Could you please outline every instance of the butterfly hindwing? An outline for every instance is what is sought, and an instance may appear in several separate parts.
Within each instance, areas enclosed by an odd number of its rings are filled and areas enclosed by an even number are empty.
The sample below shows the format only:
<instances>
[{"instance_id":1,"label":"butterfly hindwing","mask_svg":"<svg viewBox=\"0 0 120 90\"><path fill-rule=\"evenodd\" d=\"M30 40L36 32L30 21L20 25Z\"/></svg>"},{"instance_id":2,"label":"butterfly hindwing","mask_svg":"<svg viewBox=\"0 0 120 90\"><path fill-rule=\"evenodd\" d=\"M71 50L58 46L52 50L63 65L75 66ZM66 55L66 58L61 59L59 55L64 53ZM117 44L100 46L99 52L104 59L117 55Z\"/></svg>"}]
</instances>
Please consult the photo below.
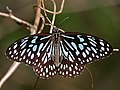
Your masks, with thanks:
<instances>
[{"instance_id":1,"label":"butterfly hindwing","mask_svg":"<svg viewBox=\"0 0 120 90\"><path fill-rule=\"evenodd\" d=\"M54 63L54 48L53 41L50 41L50 42L46 47L44 52L41 58L40 57L41 61L40 59L38 64L33 66L33 68L35 72L39 77L44 79L48 79L52 77L57 74L57 69Z\"/></svg>"}]
</instances>

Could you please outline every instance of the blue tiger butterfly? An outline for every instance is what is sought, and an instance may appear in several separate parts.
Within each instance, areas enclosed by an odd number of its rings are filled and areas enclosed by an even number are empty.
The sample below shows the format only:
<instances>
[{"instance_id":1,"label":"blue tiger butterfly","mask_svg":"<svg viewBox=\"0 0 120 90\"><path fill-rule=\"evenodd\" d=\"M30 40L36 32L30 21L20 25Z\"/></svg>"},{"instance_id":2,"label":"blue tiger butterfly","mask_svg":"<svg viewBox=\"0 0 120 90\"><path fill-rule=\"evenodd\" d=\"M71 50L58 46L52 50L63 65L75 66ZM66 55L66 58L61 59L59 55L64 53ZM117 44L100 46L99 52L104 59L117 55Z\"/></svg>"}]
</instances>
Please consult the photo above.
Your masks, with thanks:
<instances>
[{"instance_id":1,"label":"blue tiger butterfly","mask_svg":"<svg viewBox=\"0 0 120 90\"><path fill-rule=\"evenodd\" d=\"M41 78L46 79L51 78L57 74L58 74L64 77L75 77L81 74L81 73L84 69L86 64L88 64L108 56L112 54L113 50L112 46L109 43L102 39L98 37L92 35L80 33L66 32L65 33L61 32L58 28L53 28L53 32L51 33L44 33L32 35L20 39L11 44L6 51L6 54L8 58L18 62L22 62L28 65L33 67L34 72Z\"/></svg>"}]
</instances>

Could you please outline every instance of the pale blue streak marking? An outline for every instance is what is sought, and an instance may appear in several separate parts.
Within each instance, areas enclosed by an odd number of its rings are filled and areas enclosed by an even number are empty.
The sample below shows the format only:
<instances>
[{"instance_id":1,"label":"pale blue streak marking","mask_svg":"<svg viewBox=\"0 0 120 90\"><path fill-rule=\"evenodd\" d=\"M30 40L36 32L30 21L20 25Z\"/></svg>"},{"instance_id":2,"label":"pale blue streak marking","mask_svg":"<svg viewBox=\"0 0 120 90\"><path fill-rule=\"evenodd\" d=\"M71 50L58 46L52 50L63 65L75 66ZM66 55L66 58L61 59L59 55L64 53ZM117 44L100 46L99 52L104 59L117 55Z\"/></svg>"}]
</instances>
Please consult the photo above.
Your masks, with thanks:
<instances>
[{"instance_id":1,"label":"pale blue streak marking","mask_svg":"<svg viewBox=\"0 0 120 90\"><path fill-rule=\"evenodd\" d=\"M46 50L48 52L50 51L48 51L51 46L53 42L51 42L48 46Z\"/></svg>"},{"instance_id":2,"label":"pale blue streak marking","mask_svg":"<svg viewBox=\"0 0 120 90\"><path fill-rule=\"evenodd\" d=\"M93 40L95 40L95 37L92 37Z\"/></svg>"},{"instance_id":3,"label":"pale blue streak marking","mask_svg":"<svg viewBox=\"0 0 120 90\"><path fill-rule=\"evenodd\" d=\"M69 53L73 60L75 60L75 59L72 53L69 51Z\"/></svg>"},{"instance_id":4,"label":"pale blue streak marking","mask_svg":"<svg viewBox=\"0 0 120 90\"><path fill-rule=\"evenodd\" d=\"M45 50L45 49L50 41L51 40L47 41L47 42L42 49L42 51Z\"/></svg>"},{"instance_id":5,"label":"pale blue streak marking","mask_svg":"<svg viewBox=\"0 0 120 90\"><path fill-rule=\"evenodd\" d=\"M90 41L91 44L96 47L96 44Z\"/></svg>"},{"instance_id":6,"label":"pale blue streak marking","mask_svg":"<svg viewBox=\"0 0 120 90\"><path fill-rule=\"evenodd\" d=\"M71 42L71 45L75 48L76 52L75 52L77 56L80 54L80 53L77 48L76 44L73 42Z\"/></svg>"},{"instance_id":7,"label":"pale blue streak marking","mask_svg":"<svg viewBox=\"0 0 120 90\"><path fill-rule=\"evenodd\" d=\"M32 43L36 43L36 38L37 40L38 36L33 36L34 39L30 42Z\"/></svg>"},{"instance_id":8,"label":"pale blue streak marking","mask_svg":"<svg viewBox=\"0 0 120 90\"><path fill-rule=\"evenodd\" d=\"M74 50L68 42L64 39L65 43L73 50Z\"/></svg>"},{"instance_id":9,"label":"pale blue streak marking","mask_svg":"<svg viewBox=\"0 0 120 90\"><path fill-rule=\"evenodd\" d=\"M32 43L36 43L36 39L34 39L30 42Z\"/></svg>"},{"instance_id":10,"label":"pale blue streak marking","mask_svg":"<svg viewBox=\"0 0 120 90\"><path fill-rule=\"evenodd\" d=\"M92 50L88 47L86 48L90 51Z\"/></svg>"},{"instance_id":11,"label":"pale blue streak marking","mask_svg":"<svg viewBox=\"0 0 120 90\"><path fill-rule=\"evenodd\" d=\"M50 35L48 36L46 36L39 39L42 40L52 37L50 36L52 35Z\"/></svg>"},{"instance_id":12,"label":"pale blue streak marking","mask_svg":"<svg viewBox=\"0 0 120 90\"><path fill-rule=\"evenodd\" d=\"M84 47L82 44L78 44L78 45L81 51L82 49L83 51Z\"/></svg>"},{"instance_id":13,"label":"pale blue streak marking","mask_svg":"<svg viewBox=\"0 0 120 90\"><path fill-rule=\"evenodd\" d=\"M51 43L47 48L46 50L47 52L48 57L49 59L52 53L52 43L54 42L51 42Z\"/></svg>"},{"instance_id":14,"label":"pale blue streak marking","mask_svg":"<svg viewBox=\"0 0 120 90\"><path fill-rule=\"evenodd\" d=\"M87 39L91 41L96 44L98 43L94 42L96 41L91 38L89 38Z\"/></svg>"},{"instance_id":15,"label":"pale blue streak marking","mask_svg":"<svg viewBox=\"0 0 120 90\"><path fill-rule=\"evenodd\" d=\"M93 47L91 47L92 50L96 53L97 53L96 49Z\"/></svg>"},{"instance_id":16,"label":"pale blue streak marking","mask_svg":"<svg viewBox=\"0 0 120 90\"><path fill-rule=\"evenodd\" d=\"M32 49L34 51L38 50L37 49L37 45L34 45Z\"/></svg>"},{"instance_id":17,"label":"pale blue streak marking","mask_svg":"<svg viewBox=\"0 0 120 90\"><path fill-rule=\"evenodd\" d=\"M22 42L21 40L22 43L19 45L21 46L27 42L29 40L25 40Z\"/></svg>"},{"instance_id":18,"label":"pale blue streak marking","mask_svg":"<svg viewBox=\"0 0 120 90\"><path fill-rule=\"evenodd\" d=\"M71 42L71 44L77 51L77 47L75 43L73 42Z\"/></svg>"},{"instance_id":19,"label":"pale blue streak marking","mask_svg":"<svg viewBox=\"0 0 120 90\"><path fill-rule=\"evenodd\" d=\"M26 42L21 48L21 49L25 48L26 44Z\"/></svg>"},{"instance_id":20,"label":"pale blue streak marking","mask_svg":"<svg viewBox=\"0 0 120 90\"><path fill-rule=\"evenodd\" d=\"M23 56L24 52L25 54L26 49L25 49L21 52L21 56Z\"/></svg>"},{"instance_id":21,"label":"pale blue streak marking","mask_svg":"<svg viewBox=\"0 0 120 90\"><path fill-rule=\"evenodd\" d=\"M33 47L33 44L30 44L29 47Z\"/></svg>"},{"instance_id":22,"label":"pale blue streak marking","mask_svg":"<svg viewBox=\"0 0 120 90\"><path fill-rule=\"evenodd\" d=\"M52 45L48 45L51 46L47 48L49 48L48 54L47 52L48 58L50 58L52 51Z\"/></svg>"},{"instance_id":23,"label":"pale blue streak marking","mask_svg":"<svg viewBox=\"0 0 120 90\"><path fill-rule=\"evenodd\" d=\"M39 46L38 53L40 51L44 44L42 42Z\"/></svg>"},{"instance_id":24,"label":"pale blue streak marking","mask_svg":"<svg viewBox=\"0 0 120 90\"><path fill-rule=\"evenodd\" d=\"M79 37L80 42L84 42L84 39L79 36L81 35L77 35L78 39Z\"/></svg>"},{"instance_id":25,"label":"pale blue streak marking","mask_svg":"<svg viewBox=\"0 0 120 90\"><path fill-rule=\"evenodd\" d=\"M45 52L42 58L42 61L44 61L46 56L46 54Z\"/></svg>"},{"instance_id":26,"label":"pale blue streak marking","mask_svg":"<svg viewBox=\"0 0 120 90\"><path fill-rule=\"evenodd\" d=\"M63 42L59 42L61 43L61 47L63 51L63 53L65 56L66 58L68 56L68 52L64 50L66 49L64 47L62 43Z\"/></svg>"},{"instance_id":27,"label":"pale blue streak marking","mask_svg":"<svg viewBox=\"0 0 120 90\"><path fill-rule=\"evenodd\" d=\"M33 36L33 38L37 39L39 37L37 36Z\"/></svg>"},{"instance_id":28,"label":"pale blue streak marking","mask_svg":"<svg viewBox=\"0 0 120 90\"><path fill-rule=\"evenodd\" d=\"M60 35L66 38L74 39L76 38L69 36L61 34L63 35Z\"/></svg>"}]
</instances>

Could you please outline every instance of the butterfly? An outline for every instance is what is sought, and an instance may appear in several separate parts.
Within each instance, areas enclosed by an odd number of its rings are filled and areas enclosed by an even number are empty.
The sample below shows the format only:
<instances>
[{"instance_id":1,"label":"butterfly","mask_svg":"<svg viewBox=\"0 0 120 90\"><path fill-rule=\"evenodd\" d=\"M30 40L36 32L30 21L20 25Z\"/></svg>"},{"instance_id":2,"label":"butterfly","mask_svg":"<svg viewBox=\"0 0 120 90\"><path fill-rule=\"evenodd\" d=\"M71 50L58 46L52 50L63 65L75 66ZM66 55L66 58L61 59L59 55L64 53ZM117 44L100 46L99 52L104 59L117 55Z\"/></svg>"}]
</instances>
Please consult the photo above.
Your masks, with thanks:
<instances>
[{"instance_id":1,"label":"butterfly","mask_svg":"<svg viewBox=\"0 0 120 90\"><path fill-rule=\"evenodd\" d=\"M58 28L53 28L53 32L51 33L43 33L31 35L20 39L16 41L7 48L6 53L7 57L17 62L22 62L32 67L34 71L40 78L47 79L54 77L57 73L58 74L64 77L75 77L80 75L84 69L86 65L93 62L104 58L107 57L112 54L113 50L112 46L107 42L101 38L97 37L92 35L74 32L60 32L62 31Z\"/></svg>"}]
</instances>

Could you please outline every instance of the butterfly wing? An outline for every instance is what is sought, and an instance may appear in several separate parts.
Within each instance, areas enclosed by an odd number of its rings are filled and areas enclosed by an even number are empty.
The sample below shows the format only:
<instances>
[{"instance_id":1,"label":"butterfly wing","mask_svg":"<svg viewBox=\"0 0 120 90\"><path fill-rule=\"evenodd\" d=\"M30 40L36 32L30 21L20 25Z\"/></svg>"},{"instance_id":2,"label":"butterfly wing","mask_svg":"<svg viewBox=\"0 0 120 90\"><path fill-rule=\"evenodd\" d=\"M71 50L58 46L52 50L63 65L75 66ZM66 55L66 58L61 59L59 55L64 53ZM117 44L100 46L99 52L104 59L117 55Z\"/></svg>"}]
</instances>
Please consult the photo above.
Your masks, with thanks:
<instances>
[{"instance_id":1,"label":"butterfly wing","mask_svg":"<svg viewBox=\"0 0 120 90\"><path fill-rule=\"evenodd\" d=\"M32 35L28 37L25 37L16 41L11 45L10 45L6 51L6 55L7 55L9 59L13 59L13 60L18 62L22 62L28 65L33 66L33 68L36 74L40 76L42 78L48 78L55 75L56 73L56 71L54 63L51 56L52 56L53 44L51 43L53 43L52 39L52 35L48 34L38 34L40 35L35 34L37 35Z\"/></svg>"},{"instance_id":2,"label":"butterfly wing","mask_svg":"<svg viewBox=\"0 0 120 90\"><path fill-rule=\"evenodd\" d=\"M40 78L47 79L51 78L55 75L57 74L57 70L55 65L54 62L54 48L53 41L51 40L47 41L50 43L47 44L46 42L45 47L46 45L45 51L42 56L41 59L41 61L36 65L34 65L34 68L33 68L36 73L36 74L40 76ZM42 61L44 62L41 62Z\"/></svg>"},{"instance_id":3,"label":"butterfly wing","mask_svg":"<svg viewBox=\"0 0 120 90\"><path fill-rule=\"evenodd\" d=\"M113 49L109 43L108 43L104 40L95 36L85 34L71 33L67 33L65 34L61 34L60 49L59 49L60 51L61 63L59 67L59 74L65 77L73 77L78 75L83 71L84 67L87 63L92 63L92 62L103 58L110 55L112 53Z\"/></svg>"}]
</instances>

